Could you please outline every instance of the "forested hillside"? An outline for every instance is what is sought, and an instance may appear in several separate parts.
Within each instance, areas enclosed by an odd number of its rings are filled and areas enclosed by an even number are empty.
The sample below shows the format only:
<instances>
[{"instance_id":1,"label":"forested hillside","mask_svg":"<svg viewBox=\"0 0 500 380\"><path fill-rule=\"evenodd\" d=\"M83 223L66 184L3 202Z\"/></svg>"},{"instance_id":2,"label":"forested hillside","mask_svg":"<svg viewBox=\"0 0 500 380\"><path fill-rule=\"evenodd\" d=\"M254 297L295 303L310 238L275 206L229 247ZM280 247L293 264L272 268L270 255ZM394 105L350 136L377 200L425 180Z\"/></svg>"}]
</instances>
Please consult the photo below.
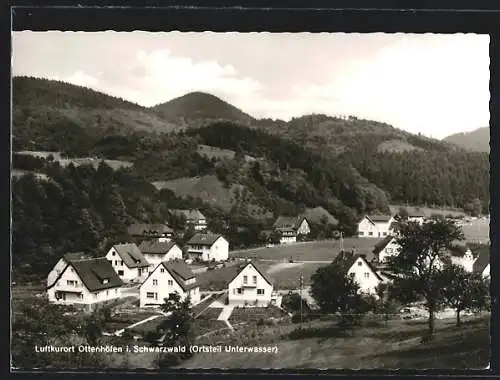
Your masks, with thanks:
<instances>
[{"instance_id":1,"label":"forested hillside","mask_svg":"<svg viewBox=\"0 0 500 380\"><path fill-rule=\"evenodd\" d=\"M444 138L443 141L454 144L470 151L479 152L483 152L490 153L490 127L483 127L470 132L453 134Z\"/></svg>"}]
</instances>

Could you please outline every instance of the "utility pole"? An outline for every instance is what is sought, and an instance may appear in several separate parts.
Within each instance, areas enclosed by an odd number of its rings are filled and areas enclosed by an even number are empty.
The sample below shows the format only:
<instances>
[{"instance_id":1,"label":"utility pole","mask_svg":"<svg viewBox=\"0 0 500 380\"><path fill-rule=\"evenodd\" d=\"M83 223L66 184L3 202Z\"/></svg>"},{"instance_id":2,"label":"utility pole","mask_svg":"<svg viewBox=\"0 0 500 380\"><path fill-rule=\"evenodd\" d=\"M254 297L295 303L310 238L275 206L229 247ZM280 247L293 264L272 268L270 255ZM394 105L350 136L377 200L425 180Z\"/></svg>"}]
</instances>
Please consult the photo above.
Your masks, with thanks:
<instances>
[{"instance_id":1,"label":"utility pole","mask_svg":"<svg viewBox=\"0 0 500 380\"><path fill-rule=\"evenodd\" d=\"M342 252L344 250L343 239L343 232L340 232L340 251Z\"/></svg>"},{"instance_id":2,"label":"utility pole","mask_svg":"<svg viewBox=\"0 0 500 380\"><path fill-rule=\"evenodd\" d=\"M303 316L303 274L301 271L300 280L300 330L302 330Z\"/></svg>"}]
</instances>

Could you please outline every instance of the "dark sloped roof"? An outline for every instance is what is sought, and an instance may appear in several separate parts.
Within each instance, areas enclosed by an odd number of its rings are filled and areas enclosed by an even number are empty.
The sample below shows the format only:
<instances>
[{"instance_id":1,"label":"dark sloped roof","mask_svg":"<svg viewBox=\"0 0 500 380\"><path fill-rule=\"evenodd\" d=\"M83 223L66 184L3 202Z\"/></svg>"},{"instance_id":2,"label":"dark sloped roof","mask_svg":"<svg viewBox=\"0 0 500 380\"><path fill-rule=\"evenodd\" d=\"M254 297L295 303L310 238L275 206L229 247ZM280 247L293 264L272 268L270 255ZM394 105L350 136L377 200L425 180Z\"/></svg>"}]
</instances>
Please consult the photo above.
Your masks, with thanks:
<instances>
[{"instance_id":1,"label":"dark sloped roof","mask_svg":"<svg viewBox=\"0 0 500 380\"><path fill-rule=\"evenodd\" d=\"M364 261L379 280L383 281L383 280L372 265L367 259L365 255L361 254L354 254L350 252L343 251L334 259L333 262L342 266L346 273L360 257Z\"/></svg>"},{"instance_id":2,"label":"dark sloped roof","mask_svg":"<svg viewBox=\"0 0 500 380\"><path fill-rule=\"evenodd\" d=\"M473 265L473 272L478 273L482 273L487 266L490 262L490 254L489 249L482 249L484 250L480 250L477 258Z\"/></svg>"},{"instance_id":3,"label":"dark sloped roof","mask_svg":"<svg viewBox=\"0 0 500 380\"><path fill-rule=\"evenodd\" d=\"M164 241L162 242L156 239L152 240L142 241L138 248L143 253L156 254L160 254L167 253L176 245L175 241Z\"/></svg>"},{"instance_id":4,"label":"dark sloped roof","mask_svg":"<svg viewBox=\"0 0 500 380\"><path fill-rule=\"evenodd\" d=\"M271 286L273 285L273 281L267 274L265 270L258 264L256 262L250 261L240 266L235 268L236 270L234 275L228 283L228 286L241 272L241 271L250 265L252 265L257 271Z\"/></svg>"},{"instance_id":5,"label":"dark sloped roof","mask_svg":"<svg viewBox=\"0 0 500 380\"><path fill-rule=\"evenodd\" d=\"M422 217L425 218L426 216L426 214L424 212L420 211L410 211L412 212L408 212L408 217L418 218Z\"/></svg>"},{"instance_id":6,"label":"dark sloped roof","mask_svg":"<svg viewBox=\"0 0 500 380\"><path fill-rule=\"evenodd\" d=\"M122 244L116 244L112 246L116 250L123 261L128 268L140 268L149 266L149 264L142 253L139 249L135 243L126 243Z\"/></svg>"},{"instance_id":7,"label":"dark sloped roof","mask_svg":"<svg viewBox=\"0 0 500 380\"><path fill-rule=\"evenodd\" d=\"M136 223L129 226L127 230L128 235L133 236L155 236L160 237L164 234L168 234L174 231L168 226L164 224L150 224Z\"/></svg>"},{"instance_id":8,"label":"dark sloped roof","mask_svg":"<svg viewBox=\"0 0 500 380\"><path fill-rule=\"evenodd\" d=\"M73 267L88 290L92 292L112 288L123 286L123 283L113 268L111 264L104 256L100 258L97 258L85 260L78 260L70 261L68 265ZM107 279L107 283L103 282Z\"/></svg>"},{"instance_id":9,"label":"dark sloped roof","mask_svg":"<svg viewBox=\"0 0 500 380\"><path fill-rule=\"evenodd\" d=\"M192 284L185 285L185 281L190 279L195 278L195 274L191 270L187 264L183 262L162 262L162 264L165 268L172 276L179 285L185 291L195 288L199 286L196 281Z\"/></svg>"},{"instance_id":10,"label":"dark sloped roof","mask_svg":"<svg viewBox=\"0 0 500 380\"><path fill-rule=\"evenodd\" d=\"M203 233L196 233L187 243L187 244L194 245L205 245L210 246L214 244L216 240L223 236L219 234Z\"/></svg>"},{"instance_id":11,"label":"dark sloped roof","mask_svg":"<svg viewBox=\"0 0 500 380\"><path fill-rule=\"evenodd\" d=\"M373 222L389 222L392 217L391 215L365 215Z\"/></svg>"},{"instance_id":12,"label":"dark sloped roof","mask_svg":"<svg viewBox=\"0 0 500 380\"><path fill-rule=\"evenodd\" d=\"M289 228L296 229L300 227L300 224L305 217L303 216L293 217L283 216L279 216L272 226L275 228Z\"/></svg>"},{"instance_id":13,"label":"dark sloped roof","mask_svg":"<svg viewBox=\"0 0 500 380\"><path fill-rule=\"evenodd\" d=\"M383 240L376 244L373 250L373 252L376 256L377 255L393 240L393 237L392 236L388 236L383 239Z\"/></svg>"}]
</instances>

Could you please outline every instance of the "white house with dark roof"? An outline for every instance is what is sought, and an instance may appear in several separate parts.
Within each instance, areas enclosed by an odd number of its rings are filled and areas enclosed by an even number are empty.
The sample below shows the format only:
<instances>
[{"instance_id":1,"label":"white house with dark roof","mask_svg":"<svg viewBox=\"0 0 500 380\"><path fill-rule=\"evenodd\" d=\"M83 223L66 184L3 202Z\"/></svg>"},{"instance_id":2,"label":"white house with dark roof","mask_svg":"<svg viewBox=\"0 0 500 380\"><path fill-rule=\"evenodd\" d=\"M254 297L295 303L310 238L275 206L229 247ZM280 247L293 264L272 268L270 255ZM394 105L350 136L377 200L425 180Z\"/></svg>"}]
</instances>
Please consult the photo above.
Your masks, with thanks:
<instances>
[{"instance_id":1,"label":"white house with dark roof","mask_svg":"<svg viewBox=\"0 0 500 380\"><path fill-rule=\"evenodd\" d=\"M408 219L407 217L408 222L415 222L421 224L423 224L424 223L426 219L426 214L421 211L412 211L408 213Z\"/></svg>"},{"instance_id":2,"label":"white house with dark roof","mask_svg":"<svg viewBox=\"0 0 500 380\"><path fill-rule=\"evenodd\" d=\"M146 240L141 243L138 248L142 253L147 261L150 265L149 270L151 273L156 267L156 266L162 262L176 260L182 260L183 256L183 252L181 248L173 241L161 241L157 239L150 240Z\"/></svg>"},{"instance_id":3,"label":"white house with dark roof","mask_svg":"<svg viewBox=\"0 0 500 380\"><path fill-rule=\"evenodd\" d=\"M196 233L186 244L188 255L193 259L206 262L213 261L219 262L228 260L229 256L229 243L221 234L201 233Z\"/></svg>"},{"instance_id":4,"label":"white house with dark roof","mask_svg":"<svg viewBox=\"0 0 500 380\"><path fill-rule=\"evenodd\" d=\"M383 238L392 234L393 230L392 226L395 221L395 217L388 215L365 215L358 224L358 237L377 238Z\"/></svg>"},{"instance_id":5,"label":"white house with dark roof","mask_svg":"<svg viewBox=\"0 0 500 380\"><path fill-rule=\"evenodd\" d=\"M120 278L126 282L138 281L139 282L143 280L148 275L150 263L146 259L135 243L122 243L113 245L107 253L106 257L110 262Z\"/></svg>"},{"instance_id":6,"label":"white house with dark roof","mask_svg":"<svg viewBox=\"0 0 500 380\"><path fill-rule=\"evenodd\" d=\"M379 264L383 265L388 263L388 258L396 256L399 254L400 246L397 242L395 238L391 236L388 236L385 238L375 246L373 252L376 259Z\"/></svg>"},{"instance_id":7,"label":"white house with dark roof","mask_svg":"<svg viewBox=\"0 0 500 380\"><path fill-rule=\"evenodd\" d=\"M249 262L240 268L228 285L228 299L229 305L244 307L264 307L274 303L276 303L278 297L273 293L273 283L270 277L254 262Z\"/></svg>"},{"instance_id":8,"label":"white house with dark roof","mask_svg":"<svg viewBox=\"0 0 500 380\"><path fill-rule=\"evenodd\" d=\"M71 260L75 260L88 259L92 258L92 256L88 254L81 252L76 252L72 253L68 253L61 257L50 272L47 278L47 287L50 287L55 281L66 267Z\"/></svg>"},{"instance_id":9,"label":"white house with dark roof","mask_svg":"<svg viewBox=\"0 0 500 380\"><path fill-rule=\"evenodd\" d=\"M187 265L183 262L162 262L156 266L146 279L140 286L140 307L157 306L163 304L165 298L169 298L169 294L177 292L180 296L182 300L189 296L193 305L199 303L201 297L198 283L195 275Z\"/></svg>"},{"instance_id":10,"label":"white house with dark roof","mask_svg":"<svg viewBox=\"0 0 500 380\"><path fill-rule=\"evenodd\" d=\"M386 281L369 262L364 255L356 254L349 252L341 252L334 260L334 262L344 268L346 275L350 276L359 286L360 293L375 295L377 286Z\"/></svg>"},{"instance_id":11,"label":"white house with dark roof","mask_svg":"<svg viewBox=\"0 0 500 380\"><path fill-rule=\"evenodd\" d=\"M463 267L467 272L473 272L473 267L476 260L472 251L468 248L463 251L458 249L450 250L450 256L451 264Z\"/></svg>"},{"instance_id":12,"label":"white house with dark roof","mask_svg":"<svg viewBox=\"0 0 500 380\"><path fill-rule=\"evenodd\" d=\"M304 216L295 217L279 216L273 225L273 229L281 234L280 243L283 244L292 243L296 242L298 235L308 235L310 232L310 226L308 221Z\"/></svg>"},{"instance_id":13,"label":"white house with dark roof","mask_svg":"<svg viewBox=\"0 0 500 380\"><path fill-rule=\"evenodd\" d=\"M99 258L83 259L69 259L64 268L51 285L47 289L48 298L50 302L58 304L80 304L89 305L112 300L121 297L121 289L123 282L118 276L108 260L104 257Z\"/></svg>"},{"instance_id":14,"label":"white house with dark roof","mask_svg":"<svg viewBox=\"0 0 500 380\"><path fill-rule=\"evenodd\" d=\"M195 231L201 231L207 228L207 219L199 210L195 209L187 210L189 209L175 209L170 211L170 213L178 217L182 215L185 219L187 225L193 225Z\"/></svg>"}]
</instances>

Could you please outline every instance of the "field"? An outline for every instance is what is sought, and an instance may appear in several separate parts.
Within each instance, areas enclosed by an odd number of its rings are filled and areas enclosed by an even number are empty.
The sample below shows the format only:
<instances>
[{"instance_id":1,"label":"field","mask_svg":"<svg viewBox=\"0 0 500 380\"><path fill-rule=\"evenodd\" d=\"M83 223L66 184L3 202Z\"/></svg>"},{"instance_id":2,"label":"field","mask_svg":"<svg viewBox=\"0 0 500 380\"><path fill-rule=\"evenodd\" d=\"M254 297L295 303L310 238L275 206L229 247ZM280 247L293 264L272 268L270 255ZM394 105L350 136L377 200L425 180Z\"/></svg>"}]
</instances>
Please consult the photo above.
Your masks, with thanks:
<instances>
[{"instance_id":1,"label":"field","mask_svg":"<svg viewBox=\"0 0 500 380\"><path fill-rule=\"evenodd\" d=\"M207 156L209 160L210 159L214 158L219 160L224 159L230 159L234 158L235 154L234 150L224 149L207 145L200 144L198 147L198 153L203 156ZM245 154L245 161L253 161L256 159L253 157Z\"/></svg>"},{"instance_id":2,"label":"field","mask_svg":"<svg viewBox=\"0 0 500 380\"><path fill-rule=\"evenodd\" d=\"M243 251L234 251L230 252L230 257L253 258L264 260L274 260L278 261L287 260L291 258L295 261L331 261L340 252L340 241L331 240L321 241L304 242L286 245L279 245L272 247L266 247L251 249ZM360 253L370 255L375 245L382 240L373 238L344 238L343 245L345 250L349 250L354 249L356 253Z\"/></svg>"},{"instance_id":3,"label":"field","mask_svg":"<svg viewBox=\"0 0 500 380\"><path fill-rule=\"evenodd\" d=\"M465 213L463 211L456 209L437 208L423 207L417 207L402 205L389 205L391 213L394 214L398 213L398 212L401 207L406 209L409 213L417 211L424 213L426 217L430 217L433 214L447 215L460 216L465 216Z\"/></svg>"},{"instance_id":4,"label":"field","mask_svg":"<svg viewBox=\"0 0 500 380\"><path fill-rule=\"evenodd\" d=\"M49 156L53 156L54 160L55 161L59 162L61 166L67 166L71 163L76 166L87 164L89 164L97 168L101 161L100 159L88 157L62 158L61 152L34 151L23 151L21 152L14 152L20 154L43 158L47 159ZM133 163L128 161L115 160L111 160L105 159L104 162L114 170L117 170L121 168L127 168L133 166Z\"/></svg>"},{"instance_id":5,"label":"field","mask_svg":"<svg viewBox=\"0 0 500 380\"><path fill-rule=\"evenodd\" d=\"M429 343L419 343L426 330L426 321L408 322L397 320L389 321L387 327L383 324L360 327L352 336L339 333L331 322L317 322L306 324L306 337L292 340L288 335L297 325L260 326L251 333L247 333L243 336L230 338L230 343L246 346L277 346L278 353L200 353L182 364L179 368L278 368L296 369L300 368L323 369L368 369L373 368L390 369L483 369L488 365L489 359L489 317L469 319L460 327L455 327L453 319L437 321L435 340ZM224 339L222 333L218 339Z\"/></svg>"},{"instance_id":6,"label":"field","mask_svg":"<svg viewBox=\"0 0 500 380\"><path fill-rule=\"evenodd\" d=\"M490 219L478 219L470 222L461 226L465 236L466 240L473 242L487 243L489 240Z\"/></svg>"},{"instance_id":7,"label":"field","mask_svg":"<svg viewBox=\"0 0 500 380\"><path fill-rule=\"evenodd\" d=\"M303 262L305 263L292 264L292 266L281 270L270 273L267 274L272 278L275 290L287 290L298 289L300 286L300 276L303 275L303 287L310 286L311 282L311 276L316 272L318 268L328 265L328 263L313 263Z\"/></svg>"}]
</instances>

